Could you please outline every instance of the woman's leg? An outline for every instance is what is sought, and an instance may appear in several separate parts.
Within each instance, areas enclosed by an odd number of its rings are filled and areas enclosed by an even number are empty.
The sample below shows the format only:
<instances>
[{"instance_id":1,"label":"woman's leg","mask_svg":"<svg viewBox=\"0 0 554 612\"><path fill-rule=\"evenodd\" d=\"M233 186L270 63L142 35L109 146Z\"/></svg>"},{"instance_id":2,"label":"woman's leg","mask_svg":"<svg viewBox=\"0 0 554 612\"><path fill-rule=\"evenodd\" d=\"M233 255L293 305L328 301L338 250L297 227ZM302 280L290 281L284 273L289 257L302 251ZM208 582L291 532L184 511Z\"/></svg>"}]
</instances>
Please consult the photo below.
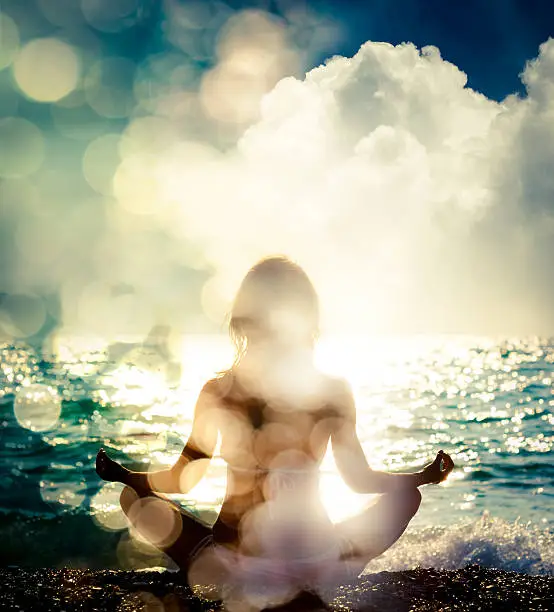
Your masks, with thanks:
<instances>
[{"instance_id":1,"label":"woman's leg","mask_svg":"<svg viewBox=\"0 0 554 612\"><path fill-rule=\"evenodd\" d=\"M186 576L191 561L203 544L211 542L212 531L210 527L197 518L181 510L179 506L163 495L150 491L144 491L141 496L133 489L127 486L121 492L120 500L121 506L133 527L143 537L170 557L181 569Z\"/></svg>"},{"instance_id":2,"label":"woman's leg","mask_svg":"<svg viewBox=\"0 0 554 612\"><path fill-rule=\"evenodd\" d=\"M416 487L395 492L381 495L378 501L361 513L336 525L339 536L345 545L344 559L356 559L365 565L372 559L380 555L398 540L419 508L421 501L421 494Z\"/></svg>"}]
</instances>

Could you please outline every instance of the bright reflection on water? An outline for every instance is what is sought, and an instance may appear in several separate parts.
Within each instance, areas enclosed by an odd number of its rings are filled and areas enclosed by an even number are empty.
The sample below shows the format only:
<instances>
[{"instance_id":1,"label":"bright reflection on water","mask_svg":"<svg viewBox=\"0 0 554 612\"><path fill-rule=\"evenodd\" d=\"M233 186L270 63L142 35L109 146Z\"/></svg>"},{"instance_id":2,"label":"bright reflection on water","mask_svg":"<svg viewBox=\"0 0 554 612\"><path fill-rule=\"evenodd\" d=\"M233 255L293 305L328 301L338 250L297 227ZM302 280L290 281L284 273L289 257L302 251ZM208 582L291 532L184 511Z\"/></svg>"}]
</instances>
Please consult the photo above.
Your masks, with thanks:
<instances>
[{"instance_id":1,"label":"bright reflection on water","mask_svg":"<svg viewBox=\"0 0 554 612\"><path fill-rule=\"evenodd\" d=\"M428 487L412 529L453 524L480 517L485 509L511 522L520 517L537 525L551 526L552 483L554 344L542 339L493 341L488 339L415 337L386 339L336 338L321 340L315 357L320 368L349 379L357 402L359 434L371 466L376 469L411 471L423 466L441 448L452 455L458 467L444 486ZM92 463L97 449L103 445L115 457L143 470L173 463L189 433L195 400L203 383L232 362L232 350L225 338L193 336L184 338L180 355L171 358L180 364L180 373L151 347L129 344L116 360L113 349L97 340L58 339L58 361L40 365L30 349L4 347L1 351L0 379L4 404L12 406L16 419L1 422L11 469L20 474L19 486L36 486L36 481L24 474L40 472L40 496L52 507L77 507L92 497L90 512L108 529L119 529L125 524L117 516L118 496L112 488L99 490ZM336 521L355 513L371 501L371 497L357 495L343 485L329 451L322 464L321 495L332 519ZM188 495L178 498L184 505L214 514L222 500L226 484L224 462L216 457L206 477ZM9 508L14 503L7 490L0 490L0 507ZM53 452L33 451L33 445L47 445Z\"/></svg>"}]
</instances>

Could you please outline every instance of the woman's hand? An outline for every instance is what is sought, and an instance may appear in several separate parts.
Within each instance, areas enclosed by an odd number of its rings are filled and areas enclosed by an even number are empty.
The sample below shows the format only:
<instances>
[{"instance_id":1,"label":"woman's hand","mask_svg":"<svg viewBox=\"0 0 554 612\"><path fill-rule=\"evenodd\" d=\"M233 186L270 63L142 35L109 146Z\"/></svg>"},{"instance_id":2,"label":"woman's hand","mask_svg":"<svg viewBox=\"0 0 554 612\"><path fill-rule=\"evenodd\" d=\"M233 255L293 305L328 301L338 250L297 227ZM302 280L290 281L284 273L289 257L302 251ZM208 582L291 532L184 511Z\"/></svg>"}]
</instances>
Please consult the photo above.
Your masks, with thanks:
<instances>
[{"instance_id":1,"label":"woman's hand","mask_svg":"<svg viewBox=\"0 0 554 612\"><path fill-rule=\"evenodd\" d=\"M448 476L454 467L454 463L449 455L440 450L433 462L425 467L422 472L424 484L437 484L444 481Z\"/></svg>"},{"instance_id":2,"label":"woman's hand","mask_svg":"<svg viewBox=\"0 0 554 612\"><path fill-rule=\"evenodd\" d=\"M117 462L108 457L107 453L101 448L98 453L96 459L96 472L104 481L113 481L124 482L125 475L128 471Z\"/></svg>"}]
</instances>

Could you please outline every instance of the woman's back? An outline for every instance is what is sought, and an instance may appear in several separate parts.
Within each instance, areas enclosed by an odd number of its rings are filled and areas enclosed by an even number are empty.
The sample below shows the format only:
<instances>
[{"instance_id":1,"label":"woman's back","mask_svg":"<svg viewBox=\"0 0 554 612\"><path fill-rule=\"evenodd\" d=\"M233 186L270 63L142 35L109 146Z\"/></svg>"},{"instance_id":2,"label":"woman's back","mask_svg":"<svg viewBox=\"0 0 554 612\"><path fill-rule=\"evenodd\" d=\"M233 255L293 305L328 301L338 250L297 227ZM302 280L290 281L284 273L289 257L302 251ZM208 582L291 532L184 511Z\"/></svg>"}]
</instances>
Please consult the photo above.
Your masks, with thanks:
<instances>
[{"instance_id":1,"label":"woman's back","mask_svg":"<svg viewBox=\"0 0 554 612\"><path fill-rule=\"evenodd\" d=\"M340 410L333 402L333 386L337 382L312 370L310 392L287 397L262 394L264 378L258 377L256 388L250 388L232 371L210 383L217 407L217 425L221 435L221 454L228 466L226 496L218 520L214 526L214 534L216 541L238 549L245 554L279 554L280 550L286 550L287 556L314 556L329 547L329 541L322 541L322 530L330 537L333 529L319 498L319 467L327 448L332 429L336 425Z\"/></svg>"}]
</instances>

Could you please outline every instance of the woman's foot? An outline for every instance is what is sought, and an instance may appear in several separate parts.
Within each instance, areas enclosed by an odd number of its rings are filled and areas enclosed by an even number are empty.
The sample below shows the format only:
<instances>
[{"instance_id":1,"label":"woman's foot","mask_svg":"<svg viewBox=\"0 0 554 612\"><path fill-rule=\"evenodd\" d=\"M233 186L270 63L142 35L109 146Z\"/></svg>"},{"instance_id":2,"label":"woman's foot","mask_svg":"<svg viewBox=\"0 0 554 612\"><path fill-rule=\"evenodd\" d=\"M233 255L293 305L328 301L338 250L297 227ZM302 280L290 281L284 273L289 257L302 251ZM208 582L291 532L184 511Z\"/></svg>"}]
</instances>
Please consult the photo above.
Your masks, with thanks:
<instances>
[{"instance_id":1,"label":"woman's foot","mask_svg":"<svg viewBox=\"0 0 554 612\"><path fill-rule=\"evenodd\" d=\"M122 482L126 471L124 467L109 457L102 447L98 453L96 459L96 472L103 480L111 482L114 481Z\"/></svg>"}]
</instances>

